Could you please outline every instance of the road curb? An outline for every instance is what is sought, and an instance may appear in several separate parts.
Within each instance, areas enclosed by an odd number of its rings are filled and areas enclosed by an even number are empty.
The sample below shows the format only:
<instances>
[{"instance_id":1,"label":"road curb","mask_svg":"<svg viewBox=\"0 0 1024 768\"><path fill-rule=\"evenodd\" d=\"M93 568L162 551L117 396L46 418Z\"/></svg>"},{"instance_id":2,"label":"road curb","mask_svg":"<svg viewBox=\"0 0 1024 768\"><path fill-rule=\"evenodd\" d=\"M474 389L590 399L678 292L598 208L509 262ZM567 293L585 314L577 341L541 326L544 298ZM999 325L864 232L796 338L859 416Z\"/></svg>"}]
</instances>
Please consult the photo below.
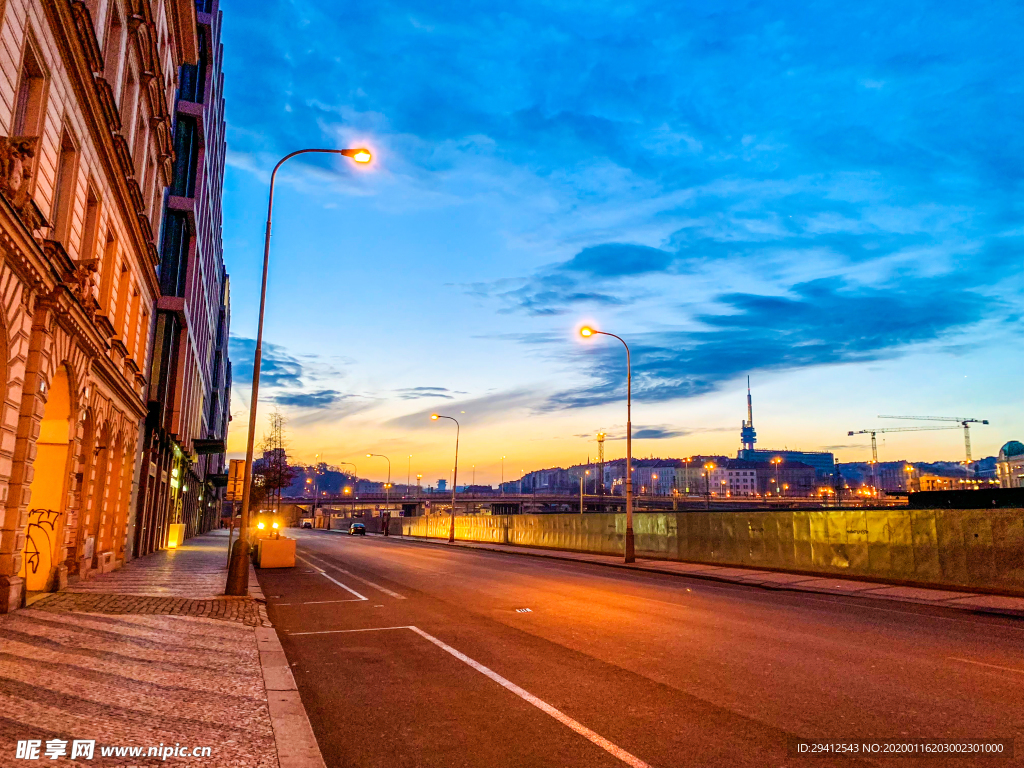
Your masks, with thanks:
<instances>
[{"instance_id":1,"label":"road curb","mask_svg":"<svg viewBox=\"0 0 1024 768\"><path fill-rule=\"evenodd\" d=\"M267 620L263 626L255 628L255 633L280 768L327 768L325 764L278 635L272 624ZM256 576L255 570L250 564L249 583L250 594L261 604L261 616L265 616L265 598Z\"/></svg>"},{"instance_id":2,"label":"road curb","mask_svg":"<svg viewBox=\"0 0 1024 768\"><path fill-rule=\"evenodd\" d=\"M389 536L373 535L377 538L415 544L443 547L453 546L472 551L492 552L595 565L633 572L640 572L695 579L719 583L759 588L771 591L839 596L857 598L866 602L885 601L942 607L960 612L993 615L1024 620L1024 610L999 606L996 601L1011 599L999 596L974 593L960 593L955 602L949 602L894 595L865 594L854 591L818 588L793 584L760 582L752 580L760 573L775 573L742 568L748 575L745 579L719 576L706 572L683 572L640 564L629 564L611 561L584 559L554 550L547 552L514 547L504 548L493 547L479 542L450 542L410 536ZM807 576L807 579L845 580L838 575ZM871 589L897 588L897 584L872 583ZM916 588L926 592L926 588Z\"/></svg>"}]
</instances>

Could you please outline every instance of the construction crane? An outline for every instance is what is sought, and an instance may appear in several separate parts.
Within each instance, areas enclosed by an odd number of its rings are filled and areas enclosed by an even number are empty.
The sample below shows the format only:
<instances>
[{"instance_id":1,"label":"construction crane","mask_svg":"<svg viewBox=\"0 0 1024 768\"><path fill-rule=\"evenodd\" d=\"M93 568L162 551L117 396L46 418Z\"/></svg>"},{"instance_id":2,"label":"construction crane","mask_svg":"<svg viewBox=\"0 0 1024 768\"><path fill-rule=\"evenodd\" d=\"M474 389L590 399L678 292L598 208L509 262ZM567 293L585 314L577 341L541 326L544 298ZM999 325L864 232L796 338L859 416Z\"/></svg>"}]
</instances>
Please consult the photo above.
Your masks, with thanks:
<instances>
[{"instance_id":1,"label":"construction crane","mask_svg":"<svg viewBox=\"0 0 1024 768\"><path fill-rule=\"evenodd\" d=\"M852 436L860 434L870 434L871 438L872 458L872 486L877 492L878 487L877 468L878 463L876 434L881 433L910 432L958 429L958 425L955 426L900 427L894 428L880 428L855 431L849 431L847 435Z\"/></svg>"},{"instance_id":2,"label":"construction crane","mask_svg":"<svg viewBox=\"0 0 1024 768\"><path fill-rule=\"evenodd\" d=\"M964 433L966 457L965 465L971 472L973 463L970 439L970 424L974 423L985 425L989 424L989 420L960 417L927 417L881 415L877 418L908 420L941 421L955 422L964 429Z\"/></svg>"}]
</instances>

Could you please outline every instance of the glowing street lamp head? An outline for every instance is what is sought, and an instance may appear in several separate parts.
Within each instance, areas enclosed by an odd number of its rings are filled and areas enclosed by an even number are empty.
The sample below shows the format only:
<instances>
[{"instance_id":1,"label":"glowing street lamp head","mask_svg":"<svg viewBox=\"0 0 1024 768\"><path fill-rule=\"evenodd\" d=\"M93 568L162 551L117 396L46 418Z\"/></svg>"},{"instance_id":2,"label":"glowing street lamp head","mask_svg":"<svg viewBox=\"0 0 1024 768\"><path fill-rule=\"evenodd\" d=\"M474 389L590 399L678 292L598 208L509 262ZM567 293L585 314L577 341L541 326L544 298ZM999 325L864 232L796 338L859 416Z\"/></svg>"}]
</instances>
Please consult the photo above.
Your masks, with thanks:
<instances>
[{"instance_id":1,"label":"glowing street lamp head","mask_svg":"<svg viewBox=\"0 0 1024 768\"><path fill-rule=\"evenodd\" d=\"M274 529L278 529L279 527L279 525L276 521L272 523L272 528Z\"/></svg>"},{"instance_id":2,"label":"glowing street lamp head","mask_svg":"<svg viewBox=\"0 0 1024 768\"><path fill-rule=\"evenodd\" d=\"M265 526L264 522L260 521L259 523L258 521L257 527L259 530L263 530L265 527Z\"/></svg>"},{"instance_id":3,"label":"glowing street lamp head","mask_svg":"<svg viewBox=\"0 0 1024 768\"><path fill-rule=\"evenodd\" d=\"M439 415L437 414L432 414L430 418L435 421L439 419Z\"/></svg>"},{"instance_id":4,"label":"glowing street lamp head","mask_svg":"<svg viewBox=\"0 0 1024 768\"><path fill-rule=\"evenodd\" d=\"M587 326L583 326L580 330L581 336L586 337L591 337L595 331L591 327Z\"/></svg>"},{"instance_id":5,"label":"glowing street lamp head","mask_svg":"<svg viewBox=\"0 0 1024 768\"><path fill-rule=\"evenodd\" d=\"M359 164L368 164L372 159L372 154L368 149L362 148L355 149L346 149L341 151L342 155L349 157Z\"/></svg>"},{"instance_id":6,"label":"glowing street lamp head","mask_svg":"<svg viewBox=\"0 0 1024 768\"><path fill-rule=\"evenodd\" d=\"M366 454L366 457L370 458L371 456L372 458L372 454L368 454L370 453Z\"/></svg>"}]
</instances>

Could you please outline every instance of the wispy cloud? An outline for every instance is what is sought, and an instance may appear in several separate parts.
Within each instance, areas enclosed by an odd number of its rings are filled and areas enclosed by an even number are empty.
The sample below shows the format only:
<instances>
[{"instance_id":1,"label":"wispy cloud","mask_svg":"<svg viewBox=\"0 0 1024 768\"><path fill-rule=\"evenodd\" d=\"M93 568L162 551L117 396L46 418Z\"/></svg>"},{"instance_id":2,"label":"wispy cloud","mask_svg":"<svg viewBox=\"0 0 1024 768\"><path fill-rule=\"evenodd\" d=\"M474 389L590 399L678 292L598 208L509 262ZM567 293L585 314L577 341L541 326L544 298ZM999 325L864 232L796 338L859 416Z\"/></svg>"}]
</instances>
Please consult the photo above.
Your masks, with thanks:
<instances>
[{"instance_id":1,"label":"wispy cloud","mask_svg":"<svg viewBox=\"0 0 1024 768\"><path fill-rule=\"evenodd\" d=\"M453 399L455 395L467 394L464 392L455 391L442 387L420 386L418 387L402 388L395 391L399 399L406 400L425 399L430 398Z\"/></svg>"},{"instance_id":2,"label":"wispy cloud","mask_svg":"<svg viewBox=\"0 0 1024 768\"><path fill-rule=\"evenodd\" d=\"M260 383L272 387L300 386L302 382L303 364L279 345L264 342L261 354ZM242 386L252 380L255 354L255 339L236 336L230 336L229 341L229 352L233 368L233 380Z\"/></svg>"},{"instance_id":3,"label":"wispy cloud","mask_svg":"<svg viewBox=\"0 0 1024 768\"><path fill-rule=\"evenodd\" d=\"M415 429L436 429L438 424L429 417L434 413L440 413L457 419L461 425L476 424L506 418L513 418L516 414L532 410L543 400L543 396L534 391L526 389L514 389L449 403L441 410L424 409L389 420L385 425L392 428Z\"/></svg>"},{"instance_id":4,"label":"wispy cloud","mask_svg":"<svg viewBox=\"0 0 1024 768\"><path fill-rule=\"evenodd\" d=\"M304 392L286 393L274 395L271 399L276 405L287 406L305 409L321 409L330 407L344 400L346 396L336 390L323 389L311 392Z\"/></svg>"}]
</instances>

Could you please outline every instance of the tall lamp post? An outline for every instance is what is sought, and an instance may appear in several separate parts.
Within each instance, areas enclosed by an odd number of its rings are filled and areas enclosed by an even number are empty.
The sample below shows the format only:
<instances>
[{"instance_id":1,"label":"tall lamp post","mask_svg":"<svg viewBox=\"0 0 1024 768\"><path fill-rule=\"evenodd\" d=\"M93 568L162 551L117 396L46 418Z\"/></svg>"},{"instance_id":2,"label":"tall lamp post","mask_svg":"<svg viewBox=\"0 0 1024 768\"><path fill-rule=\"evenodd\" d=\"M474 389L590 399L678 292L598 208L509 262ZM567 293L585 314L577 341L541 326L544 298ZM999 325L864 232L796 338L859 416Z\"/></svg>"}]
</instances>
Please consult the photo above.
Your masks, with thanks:
<instances>
[{"instance_id":1,"label":"tall lamp post","mask_svg":"<svg viewBox=\"0 0 1024 768\"><path fill-rule=\"evenodd\" d=\"M784 460L780 457L775 457L771 459L771 463L774 465L775 471L776 497L780 496L779 469L779 464Z\"/></svg>"},{"instance_id":2,"label":"tall lamp post","mask_svg":"<svg viewBox=\"0 0 1024 768\"><path fill-rule=\"evenodd\" d=\"M388 465L388 477L386 485L385 483L386 497L386 511L390 514L390 499L391 477L391 467L390 460L386 455L369 453L365 455L368 458L376 457L385 458Z\"/></svg>"},{"instance_id":3,"label":"tall lamp post","mask_svg":"<svg viewBox=\"0 0 1024 768\"><path fill-rule=\"evenodd\" d=\"M457 429L455 448L455 462L452 487L452 503L450 520L449 543L454 543L455 539L455 504L457 483L458 453L460 426L459 422L453 417L436 414L432 414L430 418L435 421L442 419L447 419L456 423Z\"/></svg>"},{"instance_id":4,"label":"tall lamp post","mask_svg":"<svg viewBox=\"0 0 1024 768\"><path fill-rule=\"evenodd\" d=\"M242 502L242 517L239 537L232 548L225 592L231 596L246 596L248 592L249 564L249 509L252 481L252 470L261 363L262 343L268 275L274 188L277 172L284 162L300 154L311 153L339 154L350 158L357 163L365 164L371 161L373 155L366 149L331 149L307 148L290 153L279 160L273 169L270 182L262 277L261 292L256 343L254 353L253 372Z\"/></svg>"},{"instance_id":5,"label":"tall lamp post","mask_svg":"<svg viewBox=\"0 0 1024 768\"><path fill-rule=\"evenodd\" d=\"M596 335L603 335L612 337L620 341L626 349L627 363L627 421L625 483L626 487L626 532L624 554L624 563L635 563L634 544L633 515L633 489L631 473L631 361L629 347L622 338L614 334L597 330L585 325L580 330L580 334L586 338Z\"/></svg>"},{"instance_id":6,"label":"tall lamp post","mask_svg":"<svg viewBox=\"0 0 1024 768\"><path fill-rule=\"evenodd\" d=\"M710 489L710 472L716 468L715 464L711 462L707 462L704 466L705 472L705 483L706 489L705 493L706 499L706 509L710 510L710 500L711 496Z\"/></svg>"}]
</instances>

